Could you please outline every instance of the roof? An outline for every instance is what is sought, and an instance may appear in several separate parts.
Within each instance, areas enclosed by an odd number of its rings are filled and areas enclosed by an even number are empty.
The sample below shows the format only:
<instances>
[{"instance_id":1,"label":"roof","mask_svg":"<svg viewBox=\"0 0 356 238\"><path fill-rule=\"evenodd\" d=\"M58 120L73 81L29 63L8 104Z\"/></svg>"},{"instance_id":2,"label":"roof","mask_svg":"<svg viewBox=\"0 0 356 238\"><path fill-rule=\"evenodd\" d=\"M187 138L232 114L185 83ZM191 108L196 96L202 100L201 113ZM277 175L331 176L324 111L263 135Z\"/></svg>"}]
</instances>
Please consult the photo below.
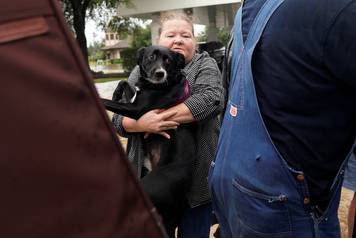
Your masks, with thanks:
<instances>
[{"instance_id":1,"label":"roof","mask_svg":"<svg viewBox=\"0 0 356 238\"><path fill-rule=\"evenodd\" d=\"M128 42L124 40L120 40L119 42L113 45L107 46L106 46L102 48L101 49L105 51L105 50L120 49L129 48L130 46Z\"/></svg>"},{"instance_id":2,"label":"roof","mask_svg":"<svg viewBox=\"0 0 356 238\"><path fill-rule=\"evenodd\" d=\"M241 0L200 0L196 1L186 0L149 0L151 1L143 0L131 0L131 5L126 5L122 3L118 6L118 16L135 16L149 14L156 12L166 11L179 9L192 8L209 6L225 4L236 3L241 2Z\"/></svg>"}]
</instances>

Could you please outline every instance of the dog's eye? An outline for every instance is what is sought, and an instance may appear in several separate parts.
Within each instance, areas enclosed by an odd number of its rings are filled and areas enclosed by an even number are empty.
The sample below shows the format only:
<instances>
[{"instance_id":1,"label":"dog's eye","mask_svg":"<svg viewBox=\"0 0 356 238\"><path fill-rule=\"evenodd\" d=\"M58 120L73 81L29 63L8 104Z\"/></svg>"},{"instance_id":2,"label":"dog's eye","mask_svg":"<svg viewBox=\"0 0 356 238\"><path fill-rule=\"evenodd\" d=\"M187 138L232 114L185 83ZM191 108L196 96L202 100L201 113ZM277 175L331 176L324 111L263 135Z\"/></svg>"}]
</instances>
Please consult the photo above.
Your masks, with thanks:
<instances>
[{"instance_id":1,"label":"dog's eye","mask_svg":"<svg viewBox=\"0 0 356 238\"><path fill-rule=\"evenodd\" d=\"M151 55L147 58L149 58L149 60L155 60L155 55Z\"/></svg>"},{"instance_id":2,"label":"dog's eye","mask_svg":"<svg viewBox=\"0 0 356 238\"><path fill-rule=\"evenodd\" d=\"M166 64L170 64L170 62L171 62L169 58L166 58L165 61Z\"/></svg>"}]
</instances>

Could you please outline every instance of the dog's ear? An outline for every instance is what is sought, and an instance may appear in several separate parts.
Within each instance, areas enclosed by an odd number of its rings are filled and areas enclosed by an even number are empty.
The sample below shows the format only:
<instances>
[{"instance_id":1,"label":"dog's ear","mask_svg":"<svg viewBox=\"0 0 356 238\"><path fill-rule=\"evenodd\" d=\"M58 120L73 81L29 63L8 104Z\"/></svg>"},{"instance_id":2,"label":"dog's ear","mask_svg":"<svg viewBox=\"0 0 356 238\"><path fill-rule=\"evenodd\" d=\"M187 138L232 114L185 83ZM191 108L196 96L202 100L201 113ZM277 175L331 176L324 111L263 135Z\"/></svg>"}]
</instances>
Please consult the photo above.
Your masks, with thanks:
<instances>
[{"instance_id":1,"label":"dog's ear","mask_svg":"<svg viewBox=\"0 0 356 238\"><path fill-rule=\"evenodd\" d=\"M138 49L136 57L137 59L137 64L140 65L141 65L145 51L146 47L140 47L142 48Z\"/></svg>"},{"instance_id":2,"label":"dog's ear","mask_svg":"<svg viewBox=\"0 0 356 238\"><path fill-rule=\"evenodd\" d=\"M176 52L175 54L175 58L177 63L177 67L180 69L183 69L185 66L185 59L183 54Z\"/></svg>"}]
</instances>

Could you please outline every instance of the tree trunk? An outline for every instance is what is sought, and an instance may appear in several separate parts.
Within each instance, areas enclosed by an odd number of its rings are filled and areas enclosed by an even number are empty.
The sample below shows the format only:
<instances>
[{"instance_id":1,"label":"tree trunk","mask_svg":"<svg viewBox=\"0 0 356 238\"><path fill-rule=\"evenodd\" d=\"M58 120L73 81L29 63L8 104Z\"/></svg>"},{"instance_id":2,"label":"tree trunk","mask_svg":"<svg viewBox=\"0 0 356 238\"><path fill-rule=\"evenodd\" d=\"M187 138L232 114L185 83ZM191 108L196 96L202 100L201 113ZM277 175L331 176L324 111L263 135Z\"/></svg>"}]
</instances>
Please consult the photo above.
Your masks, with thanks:
<instances>
[{"instance_id":1,"label":"tree trunk","mask_svg":"<svg viewBox=\"0 0 356 238\"><path fill-rule=\"evenodd\" d=\"M83 55L84 59L88 66L89 68L88 55L87 44L87 40L85 34L85 19L86 9L89 1L71 0L71 2L73 10L73 26L75 30L76 34L76 39Z\"/></svg>"}]
</instances>

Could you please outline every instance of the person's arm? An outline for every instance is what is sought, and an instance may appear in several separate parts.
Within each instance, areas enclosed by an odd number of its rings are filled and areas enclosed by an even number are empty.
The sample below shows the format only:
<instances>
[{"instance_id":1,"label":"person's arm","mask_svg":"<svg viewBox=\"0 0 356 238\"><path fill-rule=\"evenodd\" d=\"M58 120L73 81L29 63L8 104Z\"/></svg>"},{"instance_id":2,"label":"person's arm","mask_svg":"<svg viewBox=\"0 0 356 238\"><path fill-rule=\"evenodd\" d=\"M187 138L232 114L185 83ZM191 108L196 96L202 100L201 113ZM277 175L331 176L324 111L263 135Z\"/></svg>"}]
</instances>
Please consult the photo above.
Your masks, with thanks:
<instances>
[{"instance_id":1,"label":"person's arm","mask_svg":"<svg viewBox=\"0 0 356 238\"><path fill-rule=\"evenodd\" d=\"M183 103L177 105L161 113L163 115L167 113L176 112L175 116L169 117L169 120L175 121L179 123L188 123L205 119L213 117L219 114L223 108L224 102L224 90L222 84L221 74L215 61L209 57L204 58L197 75L193 89L192 95Z\"/></svg>"},{"instance_id":2,"label":"person's arm","mask_svg":"<svg viewBox=\"0 0 356 238\"><path fill-rule=\"evenodd\" d=\"M127 117L123 117L122 124L126 131L131 133L140 132L152 133L159 134L169 139L170 138L169 134L164 131L177 128L179 123L168 118L175 116L176 112L171 110L171 112L162 114L160 109L156 109L148 112L143 115L137 120Z\"/></svg>"},{"instance_id":3,"label":"person's arm","mask_svg":"<svg viewBox=\"0 0 356 238\"><path fill-rule=\"evenodd\" d=\"M222 85L221 74L215 61L211 58L207 56L203 61L199 69L193 88L193 93L185 102L163 111L159 110L152 110L143 115L140 119L136 120L123 116L121 124L126 132L144 132L160 134L168 138L170 137L164 130L175 129L180 123L187 123L215 116L219 114L223 108L224 100L224 90Z\"/></svg>"},{"instance_id":4,"label":"person's arm","mask_svg":"<svg viewBox=\"0 0 356 238\"><path fill-rule=\"evenodd\" d=\"M180 124L183 123L188 123L192 122L196 120L193 115L189 108L184 104L186 103L181 103L177 105L168 109L161 113L161 115L166 116L167 119L177 122ZM169 115L172 114L172 116ZM173 115L172 113L173 111Z\"/></svg>"},{"instance_id":5,"label":"person's arm","mask_svg":"<svg viewBox=\"0 0 356 238\"><path fill-rule=\"evenodd\" d=\"M348 5L340 12L330 28L324 45L324 61L331 73L335 75L337 79L346 84L349 89L356 90L356 77L355 79L356 71L356 30L355 26L356 16L356 2L353 1Z\"/></svg>"}]
</instances>

